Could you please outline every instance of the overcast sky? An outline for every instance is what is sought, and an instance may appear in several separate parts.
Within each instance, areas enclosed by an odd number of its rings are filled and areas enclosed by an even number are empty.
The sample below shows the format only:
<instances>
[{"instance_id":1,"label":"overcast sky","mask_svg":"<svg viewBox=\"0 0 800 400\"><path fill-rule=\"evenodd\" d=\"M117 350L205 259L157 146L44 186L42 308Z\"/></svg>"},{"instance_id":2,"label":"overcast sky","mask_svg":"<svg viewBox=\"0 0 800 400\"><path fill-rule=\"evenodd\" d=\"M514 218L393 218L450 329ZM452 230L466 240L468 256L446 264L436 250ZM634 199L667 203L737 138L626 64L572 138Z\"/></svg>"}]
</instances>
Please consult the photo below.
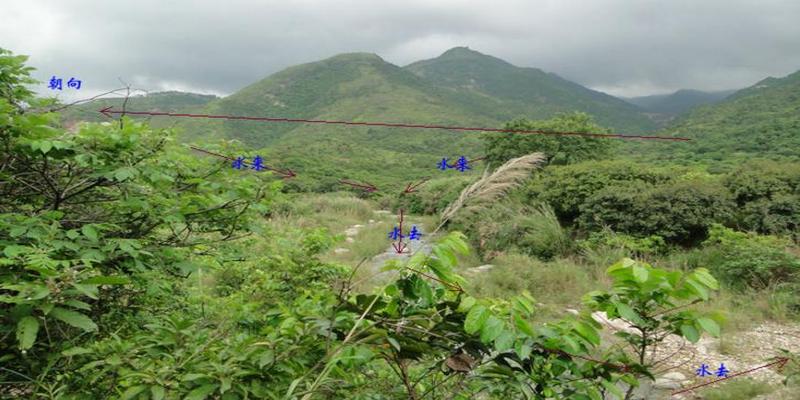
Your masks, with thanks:
<instances>
[{"instance_id":1,"label":"overcast sky","mask_svg":"<svg viewBox=\"0 0 800 400\"><path fill-rule=\"evenodd\" d=\"M0 47L30 56L29 64L37 68L34 76L44 82L37 89L41 95L57 94L64 99L83 98L120 86L118 78L149 91L180 90L225 95L291 65L319 60L343 52L374 52L393 64L404 65L420 59L433 58L452 47L463 46L507 60L515 65L538 67L584 85L616 95L629 96L669 92L682 88L721 90L748 86L768 76L782 76L800 69L800 0L686 0L654 1L590 0L493 0L489 1L423 0L386 1L376 0L325 1L169 0L5 0L0 8ZM75 77L82 80L82 89L47 90L46 82L53 75L64 78Z\"/></svg>"}]
</instances>

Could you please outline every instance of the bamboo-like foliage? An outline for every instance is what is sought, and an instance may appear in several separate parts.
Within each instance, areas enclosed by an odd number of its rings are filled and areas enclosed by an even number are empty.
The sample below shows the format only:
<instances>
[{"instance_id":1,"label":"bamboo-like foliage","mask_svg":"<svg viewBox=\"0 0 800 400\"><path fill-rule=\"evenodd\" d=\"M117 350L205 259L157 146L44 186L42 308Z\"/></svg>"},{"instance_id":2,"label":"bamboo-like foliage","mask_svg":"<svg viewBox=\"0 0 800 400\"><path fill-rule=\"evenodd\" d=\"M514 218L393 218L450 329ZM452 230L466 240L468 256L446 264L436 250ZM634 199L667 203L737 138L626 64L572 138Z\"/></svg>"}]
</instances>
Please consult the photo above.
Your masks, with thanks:
<instances>
[{"instance_id":1,"label":"bamboo-like foliage","mask_svg":"<svg viewBox=\"0 0 800 400\"><path fill-rule=\"evenodd\" d=\"M488 168L480 179L463 190L457 199L442 212L440 226L444 224L463 208L466 210L477 211L489 203L496 200L520 184L522 180L528 177L532 171L540 167L545 159L544 153L534 153L512 159L503 164L490 174Z\"/></svg>"}]
</instances>

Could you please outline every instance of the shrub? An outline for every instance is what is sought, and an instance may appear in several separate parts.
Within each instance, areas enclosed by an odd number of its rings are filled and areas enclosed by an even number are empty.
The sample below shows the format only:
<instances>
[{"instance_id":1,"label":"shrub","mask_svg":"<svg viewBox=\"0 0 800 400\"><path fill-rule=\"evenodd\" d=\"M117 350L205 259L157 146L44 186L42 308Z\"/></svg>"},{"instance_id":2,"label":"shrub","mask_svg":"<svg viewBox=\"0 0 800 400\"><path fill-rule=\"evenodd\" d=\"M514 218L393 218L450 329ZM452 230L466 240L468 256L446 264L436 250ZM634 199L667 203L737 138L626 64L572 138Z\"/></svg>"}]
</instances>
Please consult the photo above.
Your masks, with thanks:
<instances>
[{"instance_id":1,"label":"shrub","mask_svg":"<svg viewBox=\"0 0 800 400\"><path fill-rule=\"evenodd\" d=\"M640 238L620 233L616 233L609 229L604 229L603 231L591 233L585 240L580 241L579 247L584 251L593 251L595 252L616 249L621 249L629 256L639 258L660 254L664 254L668 248L666 243L662 237L655 235Z\"/></svg>"},{"instance_id":2,"label":"shrub","mask_svg":"<svg viewBox=\"0 0 800 400\"><path fill-rule=\"evenodd\" d=\"M706 248L706 256L713 272L723 281L733 286L740 287L748 286L759 289L782 283L797 281L800 273L800 259L786 251L789 241L773 236L763 236L752 233L743 233L715 224L710 231L710 237L703 243Z\"/></svg>"},{"instance_id":3,"label":"shrub","mask_svg":"<svg viewBox=\"0 0 800 400\"><path fill-rule=\"evenodd\" d=\"M536 152L545 153L547 164L569 164L585 160L599 159L609 154L615 143L607 139L578 136L556 135L532 135L503 133L499 134L492 133L485 136L487 162L493 166L498 166L511 159ZM599 133L609 132L609 130L601 127L593 122L589 115L582 113L572 113L558 116L548 120L532 121L523 119L510 122L505 125L504 129L513 130L535 130L549 132L564 131L568 132Z\"/></svg>"},{"instance_id":4,"label":"shrub","mask_svg":"<svg viewBox=\"0 0 800 400\"><path fill-rule=\"evenodd\" d=\"M551 205L561 221L571 223L580 216L580 207L589 198L597 192L609 186L630 187L642 187L638 190L669 182L673 176L665 169L654 168L630 162L608 161L601 161L564 166L552 166L543 170L540 174L531 181L524 191L529 203L542 201Z\"/></svg>"},{"instance_id":5,"label":"shrub","mask_svg":"<svg viewBox=\"0 0 800 400\"><path fill-rule=\"evenodd\" d=\"M557 218L552 208L546 204L541 204L532 208L528 209L529 211L522 219L520 223L521 235L518 245L524 252L532 255L544 260L550 260L557 256L567 254L572 246L571 238L567 230L562 227Z\"/></svg>"},{"instance_id":6,"label":"shrub","mask_svg":"<svg viewBox=\"0 0 800 400\"><path fill-rule=\"evenodd\" d=\"M589 231L599 230L608 227L616 231L640 237L655 235L663 237L667 242L688 245L699 243L706 237L708 228L715 222L724 222L730 219L732 204L723 188L711 182L699 181L679 181L649 189L641 184L634 187L611 186L601 190L587 200L581 207L581 215L578 221L579 226Z\"/></svg>"},{"instance_id":7,"label":"shrub","mask_svg":"<svg viewBox=\"0 0 800 400\"><path fill-rule=\"evenodd\" d=\"M780 194L770 198L764 198L748 203L742 207L738 219L742 228L766 234L780 234L784 233L792 235L796 241L800 236L800 195L792 195Z\"/></svg>"},{"instance_id":8,"label":"shrub","mask_svg":"<svg viewBox=\"0 0 800 400\"><path fill-rule=\"evenodd\" d=\"M780 163L772 161L758 161L743 165L726 176L724 180L724 184L732 194L738 205L742 206L749 202L765 198L769 199L779 194L800 194L800 163Z\"/></svg>"}]
</instances>

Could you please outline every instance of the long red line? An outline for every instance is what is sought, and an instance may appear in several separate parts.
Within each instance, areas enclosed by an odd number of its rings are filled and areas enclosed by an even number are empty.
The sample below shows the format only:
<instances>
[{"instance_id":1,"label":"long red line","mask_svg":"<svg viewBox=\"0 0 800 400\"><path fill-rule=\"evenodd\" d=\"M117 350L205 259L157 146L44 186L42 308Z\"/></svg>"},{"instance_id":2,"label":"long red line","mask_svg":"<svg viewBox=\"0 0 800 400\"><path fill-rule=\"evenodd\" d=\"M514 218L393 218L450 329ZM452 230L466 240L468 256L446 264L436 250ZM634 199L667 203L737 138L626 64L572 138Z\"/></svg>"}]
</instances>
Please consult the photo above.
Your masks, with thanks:
<instances>
[{"instance_id":1,"label":"long red line","mask_svg":"<svg viewBox=\"0 0 800 400\"><path fill-rule=\"evenodd\" d=\"M129 111L124 111L125 115L143 115L200 118L207 118L237 120L245 120L279 122L328 124L339 125L373 126L407 128L436 129L467 131L504 132L508 133L529 134L560 135L629 139L642 139L676 141L690 141L690 138L676 137L633 135L589 133L581 132L551 132L539 130L515 130L495 128L471 127L393 123L375 122L362 122L285 118L217 115L157 112ZM115 111L109 107L98 111L106 115L113 113L123 113L123 111Z\"/></svg>"}]
</instances>

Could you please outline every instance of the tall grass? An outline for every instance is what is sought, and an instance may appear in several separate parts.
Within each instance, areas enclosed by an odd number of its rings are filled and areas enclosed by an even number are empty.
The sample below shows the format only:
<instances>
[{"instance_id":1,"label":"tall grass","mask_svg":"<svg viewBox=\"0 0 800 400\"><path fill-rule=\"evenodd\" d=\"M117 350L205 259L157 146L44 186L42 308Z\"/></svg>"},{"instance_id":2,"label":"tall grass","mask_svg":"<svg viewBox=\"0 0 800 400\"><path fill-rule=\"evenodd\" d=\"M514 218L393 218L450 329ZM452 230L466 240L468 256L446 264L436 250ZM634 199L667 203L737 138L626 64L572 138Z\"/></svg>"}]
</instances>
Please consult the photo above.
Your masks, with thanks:
<instances>
[{"instance_id":1,"label":"tall grass","mask_svg":"<svg viewBox=\"0 0 800 400\"><path fill-rule=\"evenodd\" d=\"M534 153L509 160L490 174L488 168L480 179L464 189L456 200L447 207L441 214L442 226L460 211L465 210L478 211L496 201L520 184L524 179L529 177L532 171L540 167L545 158L542 153Z\"/></svg>"},{"instance_id":2,"label":"tall grass","mask_svg":"<svg viewBox=\"0 0 800 400\"><path fill-rule=\"evenodd\" d=\"M545 262L524 254L516 253L507 253L499 256L492 260L493 269L485 272L477 272L472 274L470 288L478 296L487 297L508 298L527 290L536 298L538 302L551 305L557 313L563 314L565 308L574 308L579 306L580 299L583 294L592 290L603 289L609 287L609 281L604 276L604 268L592 268L577 264L571 259L559 259L549 262Z\"/></svg>"},{"instance_id":3,"label":"tall grass","mask_svg":"<svg viewBox=\"0 0 800 400\"><path fill-rule=\"evenodd\" d=\"M748 378L746 379L738 379L723 383L719 387L708 389L703 393L703 399L708 400L747 400L756 398L758 396L771 393L777 389L767 383Z\"/></svg>"},{"instance_id":4,"label":"tall grass","mask_svg":"<svg viewBox=\"0 0 800 400\"><path fill-rule=\"evenodd\" d=\"M272 219L276 221L283 220L301 227L313 227L322 226L333 232L342 230L348 226L355 224L364 224L370 219L375 219L375 214L373 213L374 205L366 200L360 199L349 193L338 193L316 194L305 194L292 196L280 204L276 205L276 212Z\"/></svg>"},{"instance_id":5,"label":"tall grass","mask_svg":"<svg viewBox=\"0 0 800 400\"><path fill-rule=\"evenodd\" d=\"M565 228L563 228L555 214L554 210L548 204L542 203L535 206L527 208L524 216L520 225L524 235L519 245L526 253L531 254L543 259L551 259L557 256L566 256L574 246L569 233Z\"/></svg>"}]
</instances>

